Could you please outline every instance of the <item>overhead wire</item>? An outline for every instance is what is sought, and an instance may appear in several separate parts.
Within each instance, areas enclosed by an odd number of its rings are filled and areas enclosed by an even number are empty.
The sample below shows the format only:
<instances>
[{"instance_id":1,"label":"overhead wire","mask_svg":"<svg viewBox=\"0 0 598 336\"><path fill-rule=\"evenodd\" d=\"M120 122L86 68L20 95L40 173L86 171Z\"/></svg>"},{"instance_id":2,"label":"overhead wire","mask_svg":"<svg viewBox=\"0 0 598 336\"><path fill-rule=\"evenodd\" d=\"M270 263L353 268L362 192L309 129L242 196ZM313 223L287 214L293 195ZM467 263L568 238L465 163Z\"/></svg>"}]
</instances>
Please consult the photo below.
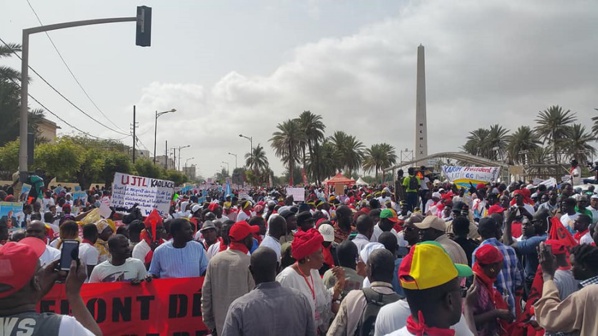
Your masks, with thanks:
<instances>
[{"instance_id":1,"label":"overhead wire","mask_svg":"<svg viewBox=\"0 0 598 336\"><path fill-rule=\"evenodd\" d=\"M98 106L85 89L75 75L69 66L47 31L46 30L45 34L54 48L62 62L65 66L72 77L88 99L93 105L99 113L103 116L113 125L118 129L125 132L109 118L104 113ZM29 0L27 2L34 15L41 26L45 26L42 21L32 5Z\"/></svg>"},{"instance_id":2,"label":"overhead wire","mask_svg":"<svg viewBox=\"0 0 598 336\"><path fill-rule=\"evenodd\" d=\"M104 124L91 116L76 105L65 96L53 86L42 76L34 69L28 64L28 68L32 71L45 83L59 95L64 99L71 105L86 116L105 128L119 134L129 136L129 134L114 129ZM16 56L21 60L22 60L21 56L15 51L16 50L11 49ZM1 37L0 40L6 47L11 48Z\"/></svg>"}]
</instances>

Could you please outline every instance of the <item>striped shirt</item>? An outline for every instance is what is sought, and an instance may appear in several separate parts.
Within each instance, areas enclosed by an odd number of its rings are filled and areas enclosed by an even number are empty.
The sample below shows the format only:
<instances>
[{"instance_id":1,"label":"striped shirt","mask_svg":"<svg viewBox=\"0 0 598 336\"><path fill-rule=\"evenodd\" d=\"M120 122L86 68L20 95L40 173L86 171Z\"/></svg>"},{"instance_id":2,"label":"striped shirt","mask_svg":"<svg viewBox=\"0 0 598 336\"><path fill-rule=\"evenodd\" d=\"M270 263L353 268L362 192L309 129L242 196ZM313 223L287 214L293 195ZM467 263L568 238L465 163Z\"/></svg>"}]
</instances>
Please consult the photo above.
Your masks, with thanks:
<instances>
[{"instance_id":1,"label":"striped shirt","mask_svg":"<svg viewBox=\"0 0 598 336\"><path fill-rule=\"evenodd\" d=\"M205 250L202 245L194 241L187 242L186 246L182 248L174 248L172 240L159 246L154 252L150 266L149 273L160 278L172 278L195 277L199 277L206 271L208 264L208 259L206 255Z\"/></svg>"},{"instance_id":2,"label":"striped shirt","mask_svg":"<svg viewBox=\"0 0 598 336\"><path fill-rule=\"evenodd\" d=\"M491 239L484 240L474 252L472 256L472 264L475 263L475 251L485 245L491 245L497 248L503 255L503 266L497 277L495 284L496 287L503 296L508 294L508 299L507 301L512 312L514 312L515 306L515 299L514 294L517 288L521 288L523 285L522 268L517 258L516 252L512 247L504 245L495 238L489 238Z\"/></svg>"}]
</instances>

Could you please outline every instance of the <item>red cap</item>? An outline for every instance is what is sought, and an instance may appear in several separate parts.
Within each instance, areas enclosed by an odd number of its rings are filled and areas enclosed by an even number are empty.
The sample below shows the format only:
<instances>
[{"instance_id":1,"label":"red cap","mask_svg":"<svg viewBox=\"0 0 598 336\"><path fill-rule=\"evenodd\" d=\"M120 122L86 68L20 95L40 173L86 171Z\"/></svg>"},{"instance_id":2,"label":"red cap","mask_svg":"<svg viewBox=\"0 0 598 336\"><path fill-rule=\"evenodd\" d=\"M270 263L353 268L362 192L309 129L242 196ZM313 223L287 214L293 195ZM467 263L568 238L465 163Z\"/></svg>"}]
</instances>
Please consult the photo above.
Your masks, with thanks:
<instances>
[{"instance_id":1,"label":"red cap","mask_svg":"<svg viewBox=\"0 0 598 336\"><path fill-rule=\"evenodd\" d=\"M501 252L495 247L491 245L487 244L480 247L476 250L475 254L476 262L483 265L488 265L496 263L502 262L504 258Z\"/></svg>"},{"instance_id":2,"label":"red cap","mask_svg":"<svg viewBox=\"0 0 598 336\"><path fill-rule=\"evenodd\" d=\"M488 216L493 214L496 213L503 213L505 210L502 206L498 204L493 204L495 205L490 206L487 213Z\"/></svg>"},{"instance_id":3,"label":"red cap","mask_svg":"<svg viewBox=\"0 0 598 336\"><path fill-rule=\"evenodd\" d=\"M8 297L20 290L31 280L36 273L40 257L45 251L46 245L40 238L28 237L16 242L9 242L0 247L0 284L10 287L8 290L0 291L0 298Z\"/></svg>"},{"instance_id":4,"label":"red cap","mask_svg":"<svg viewBox=\"0 0 598 336\"><path fill-rule=\"evenodd\" d=\"M566 254L567 252L567 247L560 241L556 239L550 239L545 241L545 245L550 246L553 254L554 255Z\"/></svg>"},{"instance_id":5,"label":"red cap","mask_svg":"<svg viewBox=\"0 0 598 336\"><path fill-rule=\"evenodd\" d=\"M219 206L219 204L217 203L210 203L208 207L208 209L210 212L214 212Z\"/></svg>"},{"instance_id":6,"label":"red cap","mask_svg":"<svg viewBox=\"0 0 598 336\"><path fill-rule=\"evenodd\" d=\"M229 232L229 236L232 241L238 242L243 240L249 235L253 233L258 233L260 229L259 226L253 226L249 225L246 221L241 221L233 224Z\"/></svg>"}]
</instances>

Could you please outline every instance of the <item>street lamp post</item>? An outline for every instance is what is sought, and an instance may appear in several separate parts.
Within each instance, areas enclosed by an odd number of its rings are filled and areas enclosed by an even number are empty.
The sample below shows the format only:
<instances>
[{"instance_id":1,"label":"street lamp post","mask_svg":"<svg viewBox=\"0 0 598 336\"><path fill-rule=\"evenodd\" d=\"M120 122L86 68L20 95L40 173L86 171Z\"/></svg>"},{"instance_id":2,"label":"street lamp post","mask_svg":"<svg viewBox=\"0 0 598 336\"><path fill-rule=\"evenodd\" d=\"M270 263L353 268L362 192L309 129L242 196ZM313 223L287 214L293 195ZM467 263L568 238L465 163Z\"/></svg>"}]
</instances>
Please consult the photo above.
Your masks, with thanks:
<instances>
[{"instance_id":1,"label":"street lamp post","mask_svg":"<svg viewBox=\"0 0 598 336\"><path fill-rule=\"evenodd\" d=\"M187 162L196 158L192 157L187 159L186 159L184 167L186 171L187 166Z\"/></svg>"},{"instance_id":2,"label":"street lamp post","mask_svg":"<svg viewBox=\"0 0 598 336\"><path fill-rule=\"evenodd\" d=\"M254 158L253 157L253 152L252 137L244 136L246 135L239 134L239 137L241 137L249 140L250 142L250 159ZM251 161L253 161L252 159Z\"/></svg>"},{"instance_id":3,"label":"street lamp post","mask_svg":"<svg viewBox=\"0 0 598 336\"><path fill-rule=\"evenodd\" d=\"M228 162L223 161L220 163L226 164L227 166L227 173L230 177L230 166Z\"/></svg>"},{"instance_id":4,"label":"street lamp post","mask_svg":"<svg viewBox=\"0 0 598 336\"><path fill-rule=\"evenodd\" d=\"M156 111L155 116L155 127L154 146L154 157L153 162L155 166L156 163L156 155L157 127L157 121L160 116L165 114L170 113L176 112L176 109L173 108L173 109L166 111L160 112ZM167 160L167 158L164 159Z\"/></svg>"},{"instance_id":5,"label":"street lamp post","mask_svg":"<svg viewBox=\"0 0 598 336\"><path fill-rule=\"evenodd\" d=\"M192 146L190 145L185 145L187 146L182 146L178 147L179 154L178 163L178 169L180 172L181 166L180 168L181 153L181 149L188 148Z\"/></svg>"},{"instance_id":6,"label":"street lamp post","mask_svg":"<svg viewBox=\"0 0 598 336\"><path fill-rule=\"evenodd\" d=\"M229 152L229 153L227 154L235 157L235 169L238 168L237 159L237 154L234 154Z\"/></svg>"}]
</instances>

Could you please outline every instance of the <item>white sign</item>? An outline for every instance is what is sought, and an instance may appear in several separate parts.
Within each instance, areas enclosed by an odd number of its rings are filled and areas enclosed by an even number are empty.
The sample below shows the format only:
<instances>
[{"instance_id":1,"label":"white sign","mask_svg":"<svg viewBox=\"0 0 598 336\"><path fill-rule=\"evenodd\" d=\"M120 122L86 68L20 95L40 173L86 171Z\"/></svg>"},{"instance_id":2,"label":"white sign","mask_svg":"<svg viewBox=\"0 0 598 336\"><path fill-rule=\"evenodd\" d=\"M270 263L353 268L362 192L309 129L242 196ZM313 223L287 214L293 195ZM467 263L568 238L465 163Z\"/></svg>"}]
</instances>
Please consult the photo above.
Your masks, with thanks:
<instances>
[{"instance_id":1,"label":"white sign","mask_svg":"<svg viewBox=\"0 0 598 336\"><path fill-rule=\"evenodd\" d=\"M296 202L300 202L305 201L305 189L303 188L286 188L286 193L288 198L288 196L293 196L293 200Z\"/></svg>"},{"instance_id":2,"label":"white sign","mask_svg":"<svg viewBox=\"0 0 598 336\"><path fill-rule=\"evenodd\" d=\"M130 208L136 203L144 216L146 216L155 208L163 215L168 214L170 204L174 191L174 182L165 180L143 177L120 173L115 173L111 202L111 206Z\"/></svg>"},{"instance_id":3,"label":"white sign","mask_svg":"<svg viewBox=\"0 0 598 336\"><path fill-rule=\"evenodd\" d=\"M495 181L498 179L500 172L500 167L472 167L450 166L442 166L443 175L451 182L468 187L470 183L474 185L478 183L482 183Z\"/></svg>"}]
</instances>

